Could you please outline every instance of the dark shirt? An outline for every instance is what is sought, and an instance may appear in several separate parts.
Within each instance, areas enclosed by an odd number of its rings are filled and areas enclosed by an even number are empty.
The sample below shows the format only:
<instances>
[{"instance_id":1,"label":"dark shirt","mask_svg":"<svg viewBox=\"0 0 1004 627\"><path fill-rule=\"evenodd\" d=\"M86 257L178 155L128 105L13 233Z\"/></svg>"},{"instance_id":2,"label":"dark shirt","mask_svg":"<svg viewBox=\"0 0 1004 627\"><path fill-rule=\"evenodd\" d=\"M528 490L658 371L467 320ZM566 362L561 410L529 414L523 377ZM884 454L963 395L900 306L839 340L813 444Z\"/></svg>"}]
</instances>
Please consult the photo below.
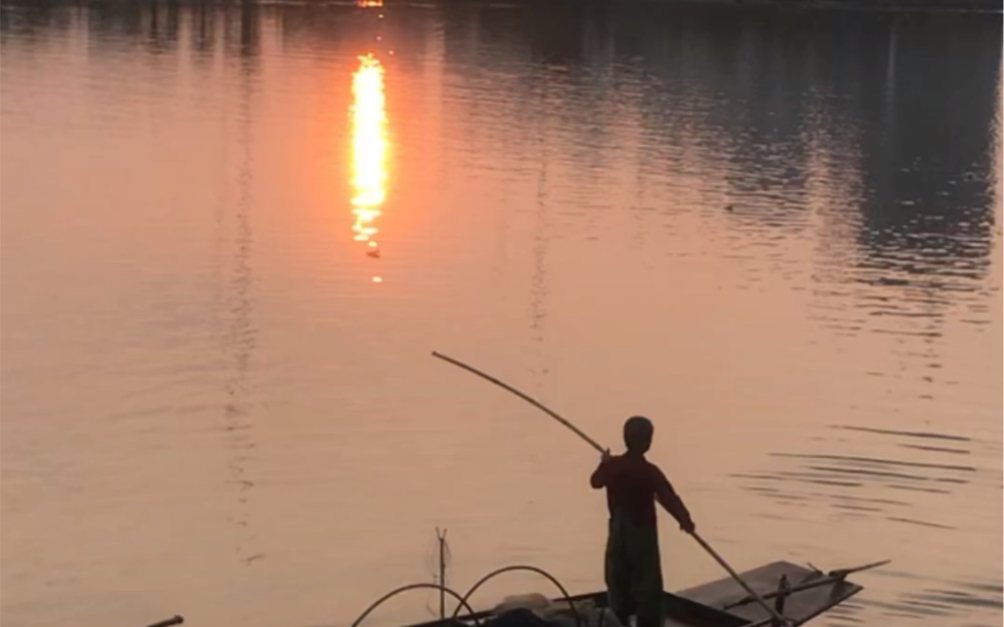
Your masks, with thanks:
<instances>
[{"instance_id":1,"label":"dark shirt","mask_svg":"<svg viewBox=\"0 0 1004 627\"><path fill-rule=\"evenodd\" d=\"M611 517L619 510L624 512L637 526L650 527L656 525L656 514L654 504L656 500L683 526L691 524L690 514L661 470L642 456L628 453L620 456L613 456L600 464L591 477L591 484L594 489L606 488L608 507Z\"/></svg>"}]
</instances>

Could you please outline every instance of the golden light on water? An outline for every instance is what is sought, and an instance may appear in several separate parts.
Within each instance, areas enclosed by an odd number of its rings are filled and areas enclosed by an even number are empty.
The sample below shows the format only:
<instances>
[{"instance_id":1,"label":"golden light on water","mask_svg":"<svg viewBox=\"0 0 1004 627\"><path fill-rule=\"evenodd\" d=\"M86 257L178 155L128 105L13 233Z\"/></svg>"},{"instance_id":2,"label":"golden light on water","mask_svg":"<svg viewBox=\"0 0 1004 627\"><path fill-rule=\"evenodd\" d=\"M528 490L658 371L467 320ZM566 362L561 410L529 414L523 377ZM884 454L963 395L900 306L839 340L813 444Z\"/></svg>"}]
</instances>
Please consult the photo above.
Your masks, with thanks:
<instances>
[{"instance_id":1,"label":"golden light on water","mask_svg":"<svg viewBox=\"0 0 1004 627\"><path fill-rule=\"evenodd\" d=\"M359 58L360 65L354 73L352 82L353 104L351 109L352 125L352 176L353 196L351 202L353 215L355 219L353 224L354 240L369 243L371 257L379 255L375 237L378 231L375 222L382 212L381 208L385 200L386 168L387 142L384 82L384 69L379 60L371 54Z\"/></svg>"}]
</instances>

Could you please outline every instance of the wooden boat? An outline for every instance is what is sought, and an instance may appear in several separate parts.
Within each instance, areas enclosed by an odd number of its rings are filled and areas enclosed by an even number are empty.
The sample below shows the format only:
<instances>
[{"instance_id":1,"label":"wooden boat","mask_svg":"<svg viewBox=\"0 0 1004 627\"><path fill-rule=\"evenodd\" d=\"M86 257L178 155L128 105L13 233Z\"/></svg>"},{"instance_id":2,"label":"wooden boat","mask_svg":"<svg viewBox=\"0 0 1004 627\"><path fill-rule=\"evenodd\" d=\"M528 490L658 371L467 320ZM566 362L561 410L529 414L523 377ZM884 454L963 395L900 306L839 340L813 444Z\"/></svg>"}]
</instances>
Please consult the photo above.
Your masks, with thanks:
<instances>
[{"instance_id":1,"label":"wooden boat","mask_svg":"<svg viewBox=\"0 0 1004 627\"><path fill-rule=\"evenodd\" d=\"M778 561L739 574L742 580L764 601L793 625L801 625L830 610L862 591L863 587L847 580L848 575L887 564L888 560L858 567L824 572L783 561ZM663 592L664 627L766 627L776 625L774 618L730 576L675 593ZM459 601L455 615L445 616L445 593L441 600L441 619L413 624L406 627L487 627L497 616L494 610L472 612L467 600L484 583L502 573L518 570L535 572L550 580L562 593L562 597L549 601L553 605L574 608L586 605L598 608L607 608L606 592L570 595L554 577L539 568L528 566L509 566L495 571L482 578L463 596L437 584L419 583L397 588L374 602L350 626L358 627L379 605L400 593L411 590L432 588L451 595ZM184 623L183 617L175 616L148 627L169 627ZM573 608L575 624L586 627L587 623ZM440 577L446 572L441 552ZM469 610L466 614L459 613L462 607ZM441 549L445 537L440 535Z\"/></svg>"},{"instance_id":2,"label":"wooden boat","mask_svg":"<svg viewBox=\"0 0 1004 627\"><path fill-rule=\"evenodd\" d=\"M801 625L839 605L863 590L862 586L846 580L848 575L885 564L889 560L859 567L825 572L784 561L777 561L739 574L751 589L793 625ZM774 618L730 576L718 580L674 593L664 592L664 627L766 627L776 624ZM468 608L467 599L483 583L496 574L510 570L532 570L544 575L562 590L563 596L553 600L553 604L578 605L591 604L598 608L606 607L606 592L568 595L557 581L540 569L518 566L501 569L485 577L461 598L461 606ZM485 627L496 617L493 610L462 613L455 615L406 627ZM414 584L390 593L372 605L351 627L357 627L374 608L398 592L417 587L439 588L433 584ZM577 617L583 626L588 622Z\"/></svg>"}]
</instances>

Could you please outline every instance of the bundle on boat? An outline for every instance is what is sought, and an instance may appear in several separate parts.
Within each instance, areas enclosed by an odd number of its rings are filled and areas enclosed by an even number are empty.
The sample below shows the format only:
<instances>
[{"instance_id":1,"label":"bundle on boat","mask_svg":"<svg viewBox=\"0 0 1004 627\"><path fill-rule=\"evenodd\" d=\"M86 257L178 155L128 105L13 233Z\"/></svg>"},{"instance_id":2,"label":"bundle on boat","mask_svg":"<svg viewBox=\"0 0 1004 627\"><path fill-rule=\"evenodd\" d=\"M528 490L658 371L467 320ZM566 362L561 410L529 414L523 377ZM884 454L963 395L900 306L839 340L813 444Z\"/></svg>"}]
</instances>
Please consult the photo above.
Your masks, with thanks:
<instances>
[{"instance_id":1,"label":"bundle on boat","mask_svg":"<svg viewBox=\"0 0 1004 627\"><path fill-rule=\"evenodd\" d=\"M485 627L624 627L609 607L600 607L593 598L570 600L563 599L553 600L539 593L508 596L490 611L492 616L480 624Z\"/></svg>"}]
</instances>

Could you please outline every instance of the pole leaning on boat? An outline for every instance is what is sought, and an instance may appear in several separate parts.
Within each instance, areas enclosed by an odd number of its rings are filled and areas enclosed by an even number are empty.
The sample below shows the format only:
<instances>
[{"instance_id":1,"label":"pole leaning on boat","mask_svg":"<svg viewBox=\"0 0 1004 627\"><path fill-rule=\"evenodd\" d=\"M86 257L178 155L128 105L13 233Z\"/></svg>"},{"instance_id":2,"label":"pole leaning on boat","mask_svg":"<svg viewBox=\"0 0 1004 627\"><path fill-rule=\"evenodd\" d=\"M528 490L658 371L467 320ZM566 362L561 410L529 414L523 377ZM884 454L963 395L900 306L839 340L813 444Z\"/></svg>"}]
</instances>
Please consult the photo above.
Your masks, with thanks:
<instances>
[{"instance_id":1,"label":"pole leaning on boat","mask_svg":"<svg viewBox=\"0 0 1004 627\"><path fill-rule=\"evenodd\" d=\"M500 380L456 359L447 356L436 351L432 351L433 356L459 367L485 379L518 396L550 416L568 428L602 454L606 450L569 421L531 397ZM731 577L770 615L772 619L782 625L791 626L792 621L783 616L761 598L715 550L702 538L695 532L690 534L698 543L718 564L722 566Z\"/></svg>"}]
</instances>

